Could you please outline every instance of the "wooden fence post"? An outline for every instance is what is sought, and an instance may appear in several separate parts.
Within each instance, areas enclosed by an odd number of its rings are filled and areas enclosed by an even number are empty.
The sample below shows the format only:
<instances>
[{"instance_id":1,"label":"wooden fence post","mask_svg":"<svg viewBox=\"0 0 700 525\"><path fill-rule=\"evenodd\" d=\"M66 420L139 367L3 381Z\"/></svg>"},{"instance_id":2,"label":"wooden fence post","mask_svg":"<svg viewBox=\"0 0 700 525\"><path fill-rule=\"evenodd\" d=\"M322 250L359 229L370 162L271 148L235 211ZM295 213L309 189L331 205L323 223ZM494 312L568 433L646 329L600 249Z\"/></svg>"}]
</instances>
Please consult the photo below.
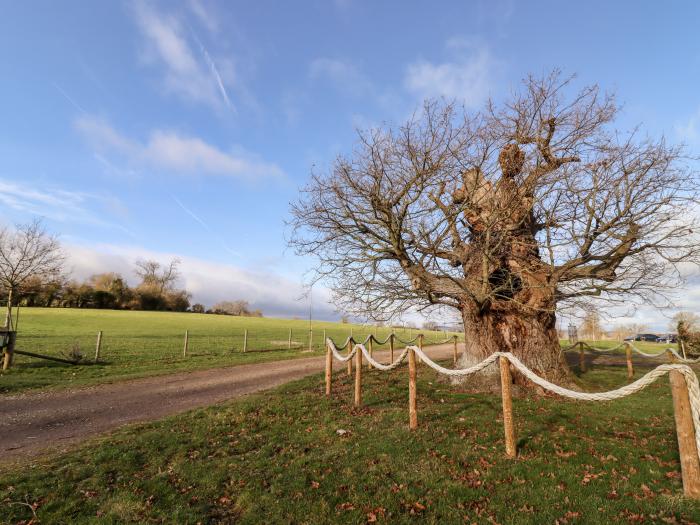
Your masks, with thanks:
<instances>
[{"instance_id":1,"label":"wooden fence post","mask_svg":"<svg viewBox=\"0 0 700 525\"><path fill-rule=\"evenodd\" d=\"M248 331L246 328L244 331L244 339L243 348L243 352L247 352L248 333Z\"/></svg>"},{"instance_id":2,"label":"wooden fence post","mask_svg":"<svg viewBox=\"0 0 700 525\"><path fill-rule=\"evenodd\" d=\"M458 337L454 335L453 340L453 365L456 365L458 356L458 349L457 351L458 343Z\"/></svg>"},{"instance_id":3,"label":"wooden fence post","mask_svg":"<svg viewBox=\"0 0 700 525\"><path fill-rule=\"evenodd\" d=\"M292 330L290 327L289 331L288 342L288 349L291 350L292 346Z\"/></svg>"},{"instance_id":4,"label":"wooden fence post","mask_svg":"<svg viewBox=\"0 0 700 525\"><path fill-rule=\"evenodd\" d=\"M347 374L348 376L352 376L352 359L348 359L347 362ZM348 341L348 354L352 353L353 344L354 346L354 342L351 337Z\"/></svg>"},{"instance_id":5,"label":"wooden fence post","mask_svg":"<svg viewBox=\"0 0 700 525\"><path fill-rule=\"evenodd\" d=\"M669 361L669 363L674 363L676 362L676 358L675 357L671 351L667 349L665 352L667 353Z\"/></svg>"},{"instance_id":6,"label":"wooden fence post","mask_svg":"<svg viewBox=\"0 0 700 525\"><path fill-rule=\"evenodd\" d=\"M418 337L418 347L422 352L423 350L424 335L422 332ZM418 361L418 362L422 362L421 358L419 356Z\"/></svg>"},{"instance_id":7,"label":"wooden fence post","mask_svg":"<svg viewBox=\"0 0 700 525\"><path fill-rule=\"evenodd\" d=\"M579 367L581 372L586 372L585 354L584 351L584 343L582 342L578 342L579 348Z\"/></svg>"},{"instance_id":8,"label":"wooden fence post","mask_svg":"<svg viewBox=\"0 0 700 525\"><path fill-rule=\"evenodd\" d=\"M700 465L695 437L695 430L693 422L687 385L683 374L677 370L672 370L669 375L671 386L677 435L680 457L684 495L689 498L700 499Z\"/></svg>"},{"instance_id":9,"label":"wooden fence post","mask_svg":"<svg viewBox=\"0 0 700 525\"><path fill-rule=\"evenodd\" d=\"M394 361L394 333L392 332L389 339L390 343L390 362L393 363Z\"/></svg>"},{"instance_id":10,"label":"wooden fence post","mask_svg":"<svg viewBox=\"0 0 700 525\"><path fill-rule=\"evenodd\" d=\"M97 334L96 346L94 362L96 363L99 361L101 346L102 335L102 331L100 329Z\"/></svg>"},{"instance_id":11,"label":"wooden fence post","mask_svg":"<svg viewBox=\"0 0 700 525\"><path fill-rule=\"evenodd\" d=\"M631 347L629 343L625 344L626 352L627 374L628 379L632 379L634 375L634 372L632 358L632 351Z\"/></svg>"},{"instance_id":12,"label":"wooden fence post","mask_svg":"<svg viewBox=\"0 0 700 525\"><path fill-rule=\"evenodd\" d=\"M323 344L326 345L326 341L327 337L326 336L326 331L324 328L323 333Z\"/></svg>"},{"instance_id":13,"label":"wooden fence post","mask_svg":"<svg viewBox=\"0 0 700 525\"><path fill-rule=\"evenodd\" d=\"M416 430L418 425L417 416L417 403L416 399L417 395L417 387L416 383L417 375L416 357L414 349L410 349L408 354L409 370L409 430Z\"/></svg>"},{"instance_id":14,"label":"wooden fence post","mask_svg":"<svg viewBox=\"0 0 700 525\"><path fill-rule=\"evenodd\" d=\"M14 349L16 342L16 332L12 331L7 334L8 339L8 343L4 351L3 365L2 369L7 370L11 367L13 359Z\"/></svg>"},{"instance_id":15,"label":"wooden fence post","mask_svg":"<svg viewBox=\"0 0 700 525\"><path fill-rule=\"evenodd\" d=\"M185 333L183 351L183 357L185 357L187 356L188 346L188 338L189 340L188 334L188 330L186 330Z\"/></svg>"},{"instance_id":16,"label":"wooden fence post","mask_svg":"<svg viewBox=\"0 0 700 525\"><path fill-rule=\"evenodd\" d=\"M369 352L370 357L373 357L373 337L370 333L370 337L368 342L369 344L368 352ZM368 360L368 370L373 368L370 362Z\"/></svg>"},{"instance_id":17,"label":"wooden fence post","mask_svg":"<svg viewBox=\"0 0 700 525\"><path fill-rule=\"evenodd\" d=\"M333 358L330 346L326 343L326 357L325 380L325 390L326 396L330 397L331 393L332 373L332 362Z\"/></svg>"},{"instance_id":18,"label":"wooden fence post","mask_svg":"<svg viewBox=\"0 0 700 525\"><path fill-rule=\"evenodd\" d=\"M502 398L503 418L505 437L506 451L506 455L511 458L516 456L516 449L513 419L512 400L512 394L511 390L512 378L510 370L510 363L506 357L499 357L500 374L502 391Z\"/></svg>"},{"instance_id":19,"label":"wooden fence post","mask_svg":"<svg viewBox=\"0 0 700 525\"><path fill-rule=\"evenodd\" d=\"M311 327L309 330L309 351L312 351L313 349L313 330Z\"/></svg>"},{"instance_id":20,"label":"wooden fence post","mask_svg":"<svg viewBox=\"0 0 700 525\"><path fill-rule=\"evenodd\" d=\"M361 380L362 382L362 352L358 347L355 358L356 359L355 370L355 380L354 401L354 405L359 407L362 403Z\"/></svg>"}]
</instances>

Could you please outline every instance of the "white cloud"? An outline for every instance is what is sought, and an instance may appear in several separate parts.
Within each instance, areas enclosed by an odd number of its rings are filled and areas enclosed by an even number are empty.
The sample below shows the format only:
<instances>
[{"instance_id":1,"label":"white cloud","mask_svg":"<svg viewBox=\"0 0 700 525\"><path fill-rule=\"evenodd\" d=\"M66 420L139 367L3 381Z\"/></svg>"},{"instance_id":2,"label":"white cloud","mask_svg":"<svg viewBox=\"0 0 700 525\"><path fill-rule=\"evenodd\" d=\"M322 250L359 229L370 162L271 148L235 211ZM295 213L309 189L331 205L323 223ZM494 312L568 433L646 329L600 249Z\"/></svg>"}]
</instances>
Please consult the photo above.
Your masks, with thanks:
<instances>
[{"instance_id":1,"label":"white cloud","mask_svg":"<svg viewBox=\"0 0 700 525\"><path fill-rule=\"evenodd\" d=\"M447 41L447 47L454 56L453 60L440 63L435 63L424 60L418 60L407 67L404 82L405 87L411 92L423 98L442 97L463 101L467 106L473 107L479 105L488 97L497 64L486 46L480 45L474 45L465 39L454 38Z\"/></svg>"},{"instance_id":2,"label":"white cloud","mask_svg":"<svg viewBox=\"0 0 700 525\"><path fill-rule=\"evenodd\" d=\"M148 63L162 65L166 71L164 81L167 89L186 99L206 104L216 109L233 106L228 95L224 81L214 60L199 40L193 35L194 39L198 45L201 57L195 54L180 21L176 16L158 13L143 2L136 2L134 6L134 17L147 43L145 58ZM191 2L190 7L200 20L207 20L207 14L199 2ZM206 25L211 26L211 17Z\"/></svg>"},{"instance_id":3,"label":"white cloud","mask_svg":"<svg viewBox=\"0 0 700 525\"><path fill-rule=\"evenodd\" d=\"M242 299L249 301L253 308L260 308L266 316L308 316L309 300L302 297L304 289L301 283L287 277L269 272L254 271L229 264L218 263L170 253L155 252L133 246L102 245L95 248L79 245L67 245L68 262L67 266L72 270L72 276L77 279L84 279L93 274L109 271L120 272L131 284L136 284L136 277L133 273L134 261L140 258L152 259L164 263L177 256L181 261L180 269L182 277L180 285L192 293L192 301L210 306L221 300ZM329 304L330 296L328 290L314 287L313 304L314 319L337 319L338 315L333 306Z\"/></svg>"},{"instance_id":4,"label":"white cloud","mask_svg":"<svg viewBox=\"0 0 700 525\"><path fill-rule=\"evenodd\" d=\"M59 222L67 222L88 224L120 229L131 235L133 234L121 226L103 220L105 210L122 216L128 214L122 203L113 197L107 197L100 195L49 187L39 188L37 183L27 185L0 179L0 206L4 206L28 215L43 217ZM96 211L91 210L96 204L100 209Z\"/></svg>"},{"instance_id":5,"label":"white cloud","mask_svg":"<svg viewBox=\"0 0 700 525\"><path fill-rule=\"evenodd\" d=\"M283 178L285 173L276 165L269 163L241 150L227 152L221 150L197 137L184 136L172 131L162 130L155 130L151 132L148 139L143 143L130 139L114 129L104 120L91 116L82 116L75 120L75 126L96 148L114 151L137 163L144 163L160 168L183 173L221 175L252 179L268 177Z\"/></svg>"}]
</instances>

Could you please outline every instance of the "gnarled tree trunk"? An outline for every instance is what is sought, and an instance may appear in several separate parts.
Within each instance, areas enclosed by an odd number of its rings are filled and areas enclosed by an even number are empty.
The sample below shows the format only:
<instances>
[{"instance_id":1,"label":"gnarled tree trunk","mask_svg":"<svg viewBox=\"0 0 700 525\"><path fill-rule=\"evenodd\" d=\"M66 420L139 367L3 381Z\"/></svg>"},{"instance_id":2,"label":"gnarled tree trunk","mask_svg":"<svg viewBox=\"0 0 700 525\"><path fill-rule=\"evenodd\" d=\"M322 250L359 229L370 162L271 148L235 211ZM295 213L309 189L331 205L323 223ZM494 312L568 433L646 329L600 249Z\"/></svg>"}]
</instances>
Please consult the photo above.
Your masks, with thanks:
<instances>
[{"instance_id":1,"label":"gnarled tree trunk","mask_svg":"<svg viewBox=\"0 0 700 525\"><path fill-rule=\"evenodd\" d=\"M551 381L564 386L572 384L572 376L561 351L555 324L555 315L553 311L534 311L527 313L518 308L509 309L505 308L481 313L468 308L463 311L465 330L465 351L458 360L457 367L463 368L476 364L495 352L510 352L537 374ZM476 376L469 376L463 381L465 386L472 387L476 390L491 390L497 388L499 379L498 362ZM525 384L527 380L520 374L516 373L513 378L517 384Z\"/></svg>"}]
</instances>

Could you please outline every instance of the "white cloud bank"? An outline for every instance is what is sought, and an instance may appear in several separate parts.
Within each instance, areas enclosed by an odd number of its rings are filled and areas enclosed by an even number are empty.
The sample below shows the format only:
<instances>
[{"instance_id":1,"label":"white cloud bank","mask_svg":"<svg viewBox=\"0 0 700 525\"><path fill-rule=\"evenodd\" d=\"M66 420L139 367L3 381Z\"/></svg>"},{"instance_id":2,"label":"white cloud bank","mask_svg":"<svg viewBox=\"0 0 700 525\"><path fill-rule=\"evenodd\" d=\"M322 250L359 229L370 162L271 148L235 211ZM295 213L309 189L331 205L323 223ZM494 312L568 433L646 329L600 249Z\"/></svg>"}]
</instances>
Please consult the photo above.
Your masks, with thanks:
<instances>
[{"instance_id":1,"label":"white cloud bank","mask_svg":"<svg viewBox=\"0 0 700 525\"><path fill-rule=\"evenodd\" d=\"M207 143L198 137L185 136L169 130L153 130L143 144L126 136L116 130L104 120L91 115L85 115L75 119L75 126L96 149L116 152L137 163L143 163L159 168L171 170L182 173L220 175L251 179L270 177L275 178L283 178L284 174L281 168L273 163L266 162L236 147L230 151L224 151Z\"/></svg>"},{"instance_id":2,"label":"white cloud bank","mask_svg":"<svg viewBox=\"0 0 700 525\"><path fill-rule=\"evenodd\" d=\"M156 252L132 246L102 245L91 247L73 244L64 246L68 255L67 268L75 279L82 280L96 273L111 271L120 273L132 284L136 284L136 277L133 272L134 262L138 259L151 259L165 263L176 257L180 259L181 285L192 294L192 302L211 306L218 301L238 299L248 300L253 308L260 308L267 317L307 317L309 313L309 298L305 297L302 283L275 273L254 271L233 265L214 262L192 257L184 257L176 254ZM339 315L330 303L330 294L327 289L315 287L313 291L313 315L314 319L337 320Z\"/></svg>"}]
</instances>

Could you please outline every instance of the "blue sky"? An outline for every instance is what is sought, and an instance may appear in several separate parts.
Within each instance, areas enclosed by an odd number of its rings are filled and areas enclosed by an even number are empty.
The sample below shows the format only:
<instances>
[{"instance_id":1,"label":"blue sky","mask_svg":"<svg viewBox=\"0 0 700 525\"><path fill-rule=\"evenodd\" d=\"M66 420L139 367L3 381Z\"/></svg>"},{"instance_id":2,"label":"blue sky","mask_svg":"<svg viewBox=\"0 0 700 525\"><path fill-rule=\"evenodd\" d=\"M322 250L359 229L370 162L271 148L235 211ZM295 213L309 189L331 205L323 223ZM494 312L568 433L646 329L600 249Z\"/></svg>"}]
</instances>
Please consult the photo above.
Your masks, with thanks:
<instances>
[{"instance_id":1,"label":"blue sky","mask_svg":"<svg viewBox=\"0 0 700 525\"><path fill-rule=\"evenodd\" d=\"M700 6L697 2L642 3L480 2L376 2L353 0L293 2L220 2L209 0L174 2L65 1L0 2L0 119L0 205L5 223L17 223L39 214L71 251L71 267L78 278L109 268L128 273L136 257L181 257L184 282L198 300L208 303L234 296L245 298L271 315L307 315L308 303L299 299L303 274L314 262L297 258L285 247L285 224L289 207L314 166L323 170L337 154L351 150L356 128L404 120L425 97L443 96L463 100L468 107L479 107L487 97L504 98L527 73L541 74L556 67L615 92L625 107L618 126L626 130L639 123L651 134L686 142L695 153L700 147L700 41L697 34ZM334 317L325 290L318 290L315 308L318 317ZM700 293L694 292L693 304L700 304Z\"/></svg>"}]
</instances>

